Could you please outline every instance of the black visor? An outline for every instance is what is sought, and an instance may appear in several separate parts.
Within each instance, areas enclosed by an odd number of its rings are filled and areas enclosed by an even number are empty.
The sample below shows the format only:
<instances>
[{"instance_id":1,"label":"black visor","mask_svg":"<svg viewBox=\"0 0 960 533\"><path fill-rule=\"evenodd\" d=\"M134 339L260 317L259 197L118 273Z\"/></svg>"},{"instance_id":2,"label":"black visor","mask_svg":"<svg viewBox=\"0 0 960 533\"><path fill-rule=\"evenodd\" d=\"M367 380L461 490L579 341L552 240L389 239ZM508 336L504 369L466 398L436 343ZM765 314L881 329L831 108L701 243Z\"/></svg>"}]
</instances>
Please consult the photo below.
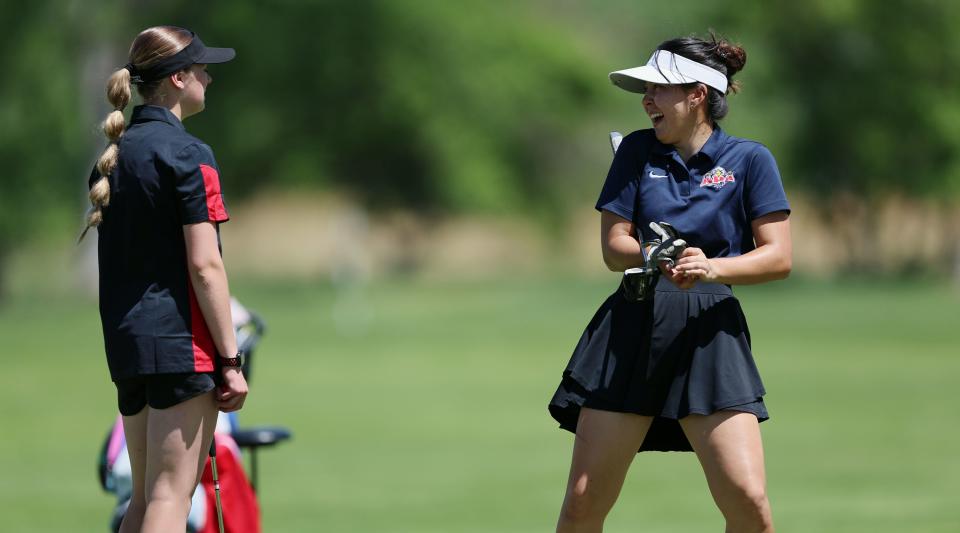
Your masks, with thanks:
<instances>
[{"instance_id":1,"label":"black visor","mask_svg":"<svg viewBox=\"0 0 960 533\"><path fill-rule=\"evenodd\" d=\"M206 47L197 35L193 33L193 39L187 46L177 53L147 66L138 67L129 62L125 67L131 73L131 83L145 83L155 81L174 73L188 68L194 64L212 64L228 62L235 57L235 50L231 48L220 48Z\"/></svg>"}]
</instances>

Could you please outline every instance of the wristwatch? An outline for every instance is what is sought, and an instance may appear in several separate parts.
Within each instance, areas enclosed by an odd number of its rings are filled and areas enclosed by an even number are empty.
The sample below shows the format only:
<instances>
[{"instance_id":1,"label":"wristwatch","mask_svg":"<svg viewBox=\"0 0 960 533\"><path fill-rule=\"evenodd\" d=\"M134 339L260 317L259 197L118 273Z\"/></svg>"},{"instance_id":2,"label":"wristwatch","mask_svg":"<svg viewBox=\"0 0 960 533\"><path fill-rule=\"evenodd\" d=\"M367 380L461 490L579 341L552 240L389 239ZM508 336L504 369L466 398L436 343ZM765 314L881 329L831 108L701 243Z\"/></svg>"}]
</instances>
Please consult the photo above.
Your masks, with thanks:
<instances>
[{"instance_id":1,"label":"wristwatch","mask_svg":"<svg viewBox=\"0 0 960 533\"><path fill-rule=\"evenodd\" d=\"M222 367L235 367L239 368L242 367L242 362L243 352L239 350L236 355L231 358L221 357L220 362Z\"/></svg>"}]
</instances>

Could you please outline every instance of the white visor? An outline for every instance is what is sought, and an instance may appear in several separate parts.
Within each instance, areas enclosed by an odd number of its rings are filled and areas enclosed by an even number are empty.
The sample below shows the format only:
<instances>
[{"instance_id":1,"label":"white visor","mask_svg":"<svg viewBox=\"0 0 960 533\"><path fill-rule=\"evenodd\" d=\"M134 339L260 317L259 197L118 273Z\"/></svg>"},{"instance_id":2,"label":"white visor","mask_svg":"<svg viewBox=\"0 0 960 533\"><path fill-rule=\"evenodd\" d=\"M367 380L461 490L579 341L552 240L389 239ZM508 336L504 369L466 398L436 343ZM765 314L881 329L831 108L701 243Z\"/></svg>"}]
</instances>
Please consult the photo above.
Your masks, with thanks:
<instances>
[{"instance_id":1,"label":"white visor","mask_svg":"<svg viewBox=\"0 0 960 533\"><path fill-rule=\"evenodd\" d=\"M645 81L660 84L684 84L701 82L725 94L728 86L726 75L713 68L668 51L656 49L646 65L638 67L611 72L608 77L617 86L627 91L641 93L645 92Z\"/></svg>"}]
</instances>

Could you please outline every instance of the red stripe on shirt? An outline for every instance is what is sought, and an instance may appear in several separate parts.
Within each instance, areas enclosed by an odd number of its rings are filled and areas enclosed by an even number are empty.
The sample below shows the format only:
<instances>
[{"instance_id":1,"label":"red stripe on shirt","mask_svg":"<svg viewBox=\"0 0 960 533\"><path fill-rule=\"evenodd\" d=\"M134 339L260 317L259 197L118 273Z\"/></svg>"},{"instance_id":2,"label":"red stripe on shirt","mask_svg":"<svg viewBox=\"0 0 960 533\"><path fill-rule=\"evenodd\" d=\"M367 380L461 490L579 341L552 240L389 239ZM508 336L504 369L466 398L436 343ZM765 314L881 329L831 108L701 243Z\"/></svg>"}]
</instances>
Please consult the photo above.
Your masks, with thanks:
<instances>
[{"instance_id":1,"label":"red stripe on shirt","mask_svg":"<svg viewBox=\"0 0 960 533\"><path fill-rule=\"evenodd\" d=\"M208 327L206 323L188 275L187 279L190 307L192 341L194 364L194 372L210 372L214 371L214 357L216 353L216 349Z\"/></svg>"},{"instance_id":2,"label":"red stripe on shirt","mask_svg":"<svg viewBox=\"0 0 960 533\"><path fill-rule=\"evenodd\" d=\"M205 164L200 164L199 166L203 177L205 189L209 220L216 222L222 222L228 220L229 216L223 202L219 177L217 170L212 167Z\"/></svg>"}]
</instances>

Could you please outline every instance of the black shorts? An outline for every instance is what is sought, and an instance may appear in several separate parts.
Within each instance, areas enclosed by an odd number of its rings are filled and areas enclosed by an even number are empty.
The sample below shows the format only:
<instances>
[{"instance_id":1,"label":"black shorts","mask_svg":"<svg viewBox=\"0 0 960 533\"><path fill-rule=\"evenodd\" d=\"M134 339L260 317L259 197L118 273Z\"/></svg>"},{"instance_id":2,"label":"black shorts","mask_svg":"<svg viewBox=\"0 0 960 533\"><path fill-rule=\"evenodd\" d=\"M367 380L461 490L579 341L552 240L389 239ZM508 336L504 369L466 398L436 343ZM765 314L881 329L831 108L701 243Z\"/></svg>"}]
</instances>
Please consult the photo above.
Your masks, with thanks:
<instances>
[{"instance_id":1,"label":"black shorts","mask_svg":"<svg viewBox=\"0 0 960 533\"><path fill-rule=\"evenodd\" d=\"M190 399L213 390L222 383L222 377L219 372L202 373L153 374L118 380L114 382L117 388L119 412L125 416L132 416L138 413L147 405L155 409L166 409Z\"/></svg>"}]
</instances>

